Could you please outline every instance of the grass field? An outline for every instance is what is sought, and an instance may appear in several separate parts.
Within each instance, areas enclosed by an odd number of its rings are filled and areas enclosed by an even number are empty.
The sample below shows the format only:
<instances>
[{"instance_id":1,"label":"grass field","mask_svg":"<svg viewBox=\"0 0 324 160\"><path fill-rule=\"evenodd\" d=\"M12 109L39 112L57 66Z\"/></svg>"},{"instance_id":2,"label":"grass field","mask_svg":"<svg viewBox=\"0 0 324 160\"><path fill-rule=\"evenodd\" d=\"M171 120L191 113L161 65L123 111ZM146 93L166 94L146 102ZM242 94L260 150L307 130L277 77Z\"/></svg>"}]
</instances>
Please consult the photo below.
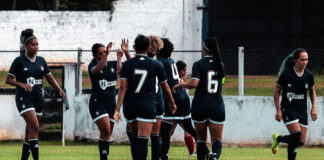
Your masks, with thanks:
<instances>
[{"instance_id":1,"label":"grass field","mask_svg":"<svg viewBox=\"0 0 324 160\"><path fill-rule=\"evenodd\" d=\"M275 87L275 83L277 78L277 76L245 76L244 81L244 93L245 95L262 96L273 96ZM223 86L223 95L238 95L238 80L237 76L227 76L226 79L225 83ZM324 96L324 75L315 75L315 88L317 96ZM91 88L91 85L90 78L87 71L83 71L83 88ZM12 87L12 86L5 84L5 80L7 73L7 71L0 71L0 87ZM62 74L60 70L51 70L51 71L55 78L61 86L62 79L61 81L61 74ZM44 78L44 87L48 87L50 86ZM194 89L189 90L191 96L194 94ZM190 80L190 76L184 79L186 81ZM117 89L119 84L120 83L117 83Z\"/></svg>"},{"instance_id":2,"label":"grass field","mask_svg":"<svg viewBox=\"0 0 324 160\"><path fill-rule=\"evenodd\" d=\"M64 147L63 147L58 144L53 144L53 142L40 142L40 159L43 160L95 160L99 159L98 150L98 146L94 144L70 144ZM282 160L287 159L286 148L279 148L279 154L275 155L272 154L270 148L223 148L221 159L226 160ZM21 152L21 143L7 143L0 143L0 160L16 160L20 158ZM129 146L125 145L111 145L109 160L131 160ZM302 148L298 150L298 154L297 159L302 160L323 160L324 154L323 149L307 148ZM171 146L169 154L170 156L170 160L192 160L197 159L195 155L189 158L188 156L186 147L182 146ZM150 152L148 158L150 160ZM30 159L32 159L30 155Z\"/></svg>"}]
</instances>

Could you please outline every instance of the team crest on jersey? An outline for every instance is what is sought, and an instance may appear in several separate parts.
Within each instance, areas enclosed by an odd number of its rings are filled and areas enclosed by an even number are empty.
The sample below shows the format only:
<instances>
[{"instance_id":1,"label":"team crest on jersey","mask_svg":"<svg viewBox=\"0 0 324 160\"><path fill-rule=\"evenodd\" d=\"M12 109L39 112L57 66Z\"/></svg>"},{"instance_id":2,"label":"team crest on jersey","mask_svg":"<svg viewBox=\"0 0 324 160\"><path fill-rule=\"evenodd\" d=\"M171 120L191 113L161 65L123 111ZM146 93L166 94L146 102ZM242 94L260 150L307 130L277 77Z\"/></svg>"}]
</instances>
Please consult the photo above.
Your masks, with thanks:
<instances>
[{"instance_id":1,"label":"team crest on jersey","mask_svg":"<svg viewBox=\"0 0 324 160\"><path fill-rule=\"evenodd\" d=\"M23 70L24 71L28 71L28 68L25 67Z\"/></svg>"},{"instance_id":2,"label":"team crest on jersey","mask_svg":"<svg viewBox=\"0 0 324 160\"><path fill-rule=\"evenodd\" d=\"M212 59L208 62L212 63L214 61Z\"/></svg>"},{"instance_id":3,"label":"team crest on jersey","mask_svg":"<svg viewBox=\"0 0 324 160\"><path fill-rule=\"evenodd\" d=\"M308 84L305 84L305 89L308 89Z\"/></svg>"},{"instance_id":4,"label":"team crest on jersey","mask_svg":"<svg viewBox=\"0 0 324 160\"><path fill-rule=\"evenodd\" d=\"M292 85L291 84L287 84L288 87L292 87Z\"/></svg>"},{"instance_id":5,"label":"team crest on jersey","mask_svg":"<svg viewBox=\"0 0 324 160\"><path fill-rule=\"evenodd\" d=\"M42 84L42 79L35 79L34 77L31 77L27 78L27 84L28 84L32 87L35 85Z\"/></svg>"}]
</instances>

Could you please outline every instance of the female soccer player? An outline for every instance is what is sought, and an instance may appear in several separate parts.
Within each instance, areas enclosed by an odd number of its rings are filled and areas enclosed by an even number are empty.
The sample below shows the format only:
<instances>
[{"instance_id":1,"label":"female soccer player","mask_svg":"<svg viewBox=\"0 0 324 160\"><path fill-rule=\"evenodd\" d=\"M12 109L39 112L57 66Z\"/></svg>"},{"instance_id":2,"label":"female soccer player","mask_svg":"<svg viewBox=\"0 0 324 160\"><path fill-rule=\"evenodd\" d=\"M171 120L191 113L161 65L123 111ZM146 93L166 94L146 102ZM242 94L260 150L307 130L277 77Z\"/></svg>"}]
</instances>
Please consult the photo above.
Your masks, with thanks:
<instances>
[{"instance_id":1,"label":"female soccer player","mask_svg":"<svg viewBox=\"0 0 324 160\"><path fill-rule=\"evenodd\" d=\"M164 160L168 159L168 152L170 144L170 133L173 123L182 123L184 127L185 131L189 132L193 137L197 137L196 136L195 130L192 125L190 113L190 103L188 95L183 87L182 88L172 93L172 95L178 108L177 107L177 112L173 114L169 108L165 106L164 110L165 114L161 126L160 135L162 144L161 149L160 159ZM162 62L166 72L168 80L167 79L168 84L171 88L177 84L179 84L180 80L179 74L177 70L176 64L171 57L174 48L172 43L168 39L162 38L164 46L157 55L158 60ZM164 105L168 106L170 102L165 98Z\"/></svg>"},{"instance_id":2,"label":"female soccer player","mask_svg":"<svg viewBox=\"0 0 324 160\"><path fill-rule=\"evenodd\" d=\"M88 67L88 71L91 79L92 87L89 106L89 110L94 123L96 123L100 131L99 146L100 160L107 160L109 153L109 143L110 137L112 133L114 125L113 115L116 108L116 102L115 98L116 96L116 92L115 87L117 83L117 74L119 74L122 66L121 60L123 53L121 50L117 50L117 61L107 61L109 55L111 51L112 43L110 42L107 46L107 50L103 44L96 43L92 47L93 60L91 62Z\"/></svg>"},{"instance_id":3,"label":"female soccer player","mask_svg":"<svg viewBox=\"0 0 324 160\"><path fill-rule=\"evenodd\" d=\"M288 160L295 160L297 153L297 148L305 143L307 134L308 121L307 110L307 91L308 89L312 105L311 113L311 117L314 122L317 118L316 95L314 85L314 77L313 73L306 68L308 61L308 56L307 51L301 48L297 48L290 57L289 56L282 66L286 66L282 73L281 72L277 81L276 88L274 94L274 100L276 108L276 114L275 119L280 122L282 119L290 134L291 135L284 135L273 134L273 140L272 151L275 155L278 150L278 144L281 142L288 143ZM282 91L282 98L280 106L279 104L279 96Z\"/></svg>"},{"instance_id":4,"label":"female soccer player","mask_svg":"<svg viewBox=\"0 0 324 160\"><path fill-rule=\"evenodd\" d=\"M52 75L50 71L44 58L36 55L39 48L38 44L38 40L34 34L32 29L27 29L22 31L21 35L23 39L26 52L25 54L18 57L12 63L6 78L6 83L11 85L16 86L16 96L15 98L17 107L20 115L25 119L26 125L25 137L22 152L21 160L27 160L29 156L31 149L32 155L34 160L38 160L39 158L38 134L39 124L38 120L42 114L42 108L44 103L43 90L42 86L43 82L43 76L45 76L47 80L59 93L64 100L66 96L62 89L61 89Z\"/></svg>"},{"instance_id":5,"label":"female soccer player","mask_svg":"<svg viewBox=\"0 0 324 160\"><path fill-rule=\"evenodd\" d=\"M194 144L194 139L188 132L184 131L184 137L185 143L188 149L189 155L190 157L193 153L194 154L195 145ZM183 79L185 76L187 72L187 66L185 62L180 60L179 62L178 60L176 64L180 79L180 83L184 83ZM177 123L176 123L174 124L173 125L170 134L170 136L172 136L177 126ZM186 108L185 113L187 113L186 115L191 113L191 108ZM187 103L189 104L190 102L189 95L187 98ZM184 128L183 124L181 123L178 124L183 128ZM187 89L186 92L188 93Z\"/></svg>"},{"instance_id":6,"label":"female soccer player","mask_svg":"<svg viewBox=\"0 0 324 160\"><path fill-rule=\"evenodd\" d=\"M158 86L157 91L158 97L157 95L158 101L157 106L156 121L153 125L151 135L150 134L151 142L151 159L154 160L158 160L159 156L160 145L159 134L161 121L164 113L164 102L162 90L161 86L157 79ZM154 35L151 35L147 38L149 38L150 46L151 46L147 53L147 56L151 58L155 58L154 57L161 48L163 48L163 42L159 37ZM127 123L126 132L128 137L130 141L130 143L134 143L135 139L136 136L137 138L137 133L131 134L130 130L130 125L131 124ZM128 54L129 56L128 46L128 40L124 39L122 41L122 46L121 44L122 49L126 55ZM132 155L134 155L135 149L136 148L130 150L132 150ZM135 145L131 145L131 146L136 147ZM161 63L158 61L157 61L157 62Z\"/></svg>"},{"instance_id":7,"label":"female soccer player","mask_svg":"<svg viewBox=\"0 0 324 160\"><path fill-rule=\"evenodd\" d=\"M221 141L222 139L223 128L225 120L225 108L222 96L222 86L225 79L224 66L221 60L219 47L217 39L215 37L211 37L206 39L203 43L202 49L204 57L198 61L193 64L191 81L183 84L178 84L174 86L173 90L183 87L188 88L196 88L195 94L192 103L192 118L194 122L196 130L198 140L197 145L197 156L198 160L204 160L207 155L209 156L209 160L214 160L219 159L220 155L221 155L222 145ZM206 149L207 131L207 126L209 129L211 138L212 146L212 154L209 155Z\"/></svg>"},{"instance_id":8,"label":"female soccer player","mask_svg":"<svg viewBox=\"0 0 324 160\"><path fill-rule=\"evenodd\" d=\"M123 102L124 109L124 116L130 124L130 131L132 134L137 133L137 139L130 145L135 145L138 147L131 147L131 149L136 149L136 152L133 151L133 159L140 160L145 160L147 156L148 142L152 129L153 124L156 120L157 107L156 80L157 76L164 91L170 102L170 107L173 114L176 110L176 106L172 97L171 91L166 82L166 76L162 65L156 61L148 57L147 56L147 52L150 48L150 43L148 38L142 35L138 35L135 40L134 50L136 51L136 56L133 58L124 62L121 72L120 80L121 80L116 110L115 113L114 118L117 123L121 120L120 109Z\"/></svg>"}]
</instances>

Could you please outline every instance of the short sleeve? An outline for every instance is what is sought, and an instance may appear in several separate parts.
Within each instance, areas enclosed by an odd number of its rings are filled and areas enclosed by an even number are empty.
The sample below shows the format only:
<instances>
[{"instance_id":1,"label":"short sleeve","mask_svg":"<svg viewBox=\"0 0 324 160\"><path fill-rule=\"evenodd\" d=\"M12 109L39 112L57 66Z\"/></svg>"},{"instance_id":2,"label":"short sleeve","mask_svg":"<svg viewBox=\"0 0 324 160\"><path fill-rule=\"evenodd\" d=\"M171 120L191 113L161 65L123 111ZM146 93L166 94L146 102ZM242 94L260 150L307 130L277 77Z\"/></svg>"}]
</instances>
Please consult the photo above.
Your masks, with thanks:
<instances>
[{"instance_id":1,"label":"short sleeve","mask_svg":"<svg viewBox=\"0 0 324 160\"><path fill-rule=\"evenodd\" d=\"M309 84L309 88L310 88L315 84L314 79L314 74L312 74L310 75Z\"/></svg>"},{"instance_id":2,"label":"short sleeve","mask_svg":"<svg viewBox=\"0 0 324 160\"><path fill-rule=\"evenodd\" d=\"M280 88L284 88L282 87L285 86L286 82L286 77L285 79L286 75L285 77L286 73L285 75L286 72L282 72L282 74L280 74L278 79L276 83L276 86Z\"/></svg>"},{"instance_id":3,"label":"short sleeve","mask_svg":"<svg viewBox=\"0 0 324 160\"><path fill-rule=\"evenodd\" d=\"M120 76L120 80L125 80L129 79L129 76L130 74L128 70L129 66L128 68L127 65L129 63L124 63L121 69Z\"/></svg>"},{"instance_id":4,"label":"short sleeve","mask_svg":"<svg viewBox=\"0 0 324 160\"><path fill-rule=\"evenodd\" d=\"M200 68L198 63L196 61L193 65L192 70L192 74L191 79L196 79L200 80Z\"/></svg>"},{"instance_id":5,"label":"short sleeve","mask_svg":"<svg viewBox=\"0 0 324 160\"><path fill-rule=\"evenodd\" d=\"M18 58L18 57L12 62L12 63L8 72L8 74L14 77L16 77L17 74L19 74L19 70L21 70L21 66L20 68L21 64Z\"/></svg>"},{"instance_id":6,"label":"short sleeve","mask_svg":"<svg viewBox=\"0 0 324 160\"><path fill-rule=\"evenodd\" d=\"M46 61L44 60L46 59L43 59L44 63L44 73L43 71L44 75L52 74L51 73Z\"/></svg>"},{"instance_id":7,"label":"short sleeve","mask_svg":"<svg viewBox=\"0 0 324 160\"><path fill-rule=\"evenodd\" d=\"M157 74L159 82L162 83L163 83L167 81L167 76L163 65L161 64L163 63L157 63L158 65L157 66L158 70L158 74Z\"/></svg>"}]
</instances>

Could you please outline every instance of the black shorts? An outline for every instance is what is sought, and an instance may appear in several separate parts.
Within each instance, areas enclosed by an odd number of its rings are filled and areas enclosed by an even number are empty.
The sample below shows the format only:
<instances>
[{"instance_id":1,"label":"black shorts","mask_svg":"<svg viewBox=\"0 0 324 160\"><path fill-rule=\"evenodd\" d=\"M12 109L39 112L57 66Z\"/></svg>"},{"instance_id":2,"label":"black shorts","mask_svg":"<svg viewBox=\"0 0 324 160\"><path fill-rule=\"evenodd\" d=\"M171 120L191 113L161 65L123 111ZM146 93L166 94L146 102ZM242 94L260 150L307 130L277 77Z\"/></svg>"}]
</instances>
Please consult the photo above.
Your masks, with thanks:
<instances>
[{"instance_id":1,"label":"black shorts","mask_svg":"<svg viewBox=\"0 0 324 160\"><path fill-rule=\"evenodd\" d=\"M157 109L156 118L162 118L164 114L164 99L163 94L161 88L160 86L157 98Z\"/></svg>"},{"instance_id":2,"label":"black shorts","mask_svg":"<svg viewBox=\"0 0 324 160\"><path fill-rule=\"evenodd\" d=\"M287 107L281 107L283 121L286 126L294 123L298 122L300 126L308 128L308 122L307 107L293 107L289 106Z\"/></svg>"},{"instance_id":3,"label":"black shorts","mask_svg":"<svg viewBox=\"0 0 324 160\"><path fill-rule=\"evenodd\" d=\"M170 106L169 100L165 98L165 104L164 108L165 114L163 118L163 119L168 120L182 120L186 118L190 118L190 100L188 95L182 87L180 91L180 89L175 93L173 93L173 97L176 105L177 105L177 109L175 113L173 114L172 114L169 106Z\"/></svg>"},{"instance_id":4,"label":"black shorts","mask_svg":"<svg viewBox=\"0 0 324 160\"><path fill-rule=\"evenodd\" d=\"M115 111L116 107L116 103L115 98L111 98L103 100L91 95L89 104L89 108L90 114L93 120L93 124L94 123L101 118L107 116L109 116L109 118L111 122L115 122L113 118Z\"/></svg>"},{"instance_id":5,"label":"black shorts","mask_svg":"<svg viewBox=\"0 0 324 160\"><path fill-rule=\"evenodd\" d=\"M15 99L17 108L19 112L19 115L22 116L22 114L26 112L31 110L35 110L37 116L41 116L42 114L42 110L44 102L44 98L42 97L34 98L28 97L24 97L16 96Z\"/></svg>"},{"instance_id":6,"label":"black shorts","mask_svg":"<svg viewBox=\"0 0 324 160\"><path fill-rule=\"evenodd\" d=\"M194 123L204 123L208 121L214 124L224 124L225 122L225 107L223 101L219 102L214 100L207 97L202 97L200 98L194 97L192 104L192 114L191 112L192 119Z\"/></svg>"},{"instance_id":7,"label":"black shorts","mask_svg":"<svg viewBox=\"0 0 324 160\"><path fill-rule=\"evenodd\" d=\"M123 111L125 118L128 122L138 121L147 122L156 122L157 106L157 98L155 97L153 98L149 98L145 99L141 98L129 98L123 102Z\"/></svg>"}]
</instances>

